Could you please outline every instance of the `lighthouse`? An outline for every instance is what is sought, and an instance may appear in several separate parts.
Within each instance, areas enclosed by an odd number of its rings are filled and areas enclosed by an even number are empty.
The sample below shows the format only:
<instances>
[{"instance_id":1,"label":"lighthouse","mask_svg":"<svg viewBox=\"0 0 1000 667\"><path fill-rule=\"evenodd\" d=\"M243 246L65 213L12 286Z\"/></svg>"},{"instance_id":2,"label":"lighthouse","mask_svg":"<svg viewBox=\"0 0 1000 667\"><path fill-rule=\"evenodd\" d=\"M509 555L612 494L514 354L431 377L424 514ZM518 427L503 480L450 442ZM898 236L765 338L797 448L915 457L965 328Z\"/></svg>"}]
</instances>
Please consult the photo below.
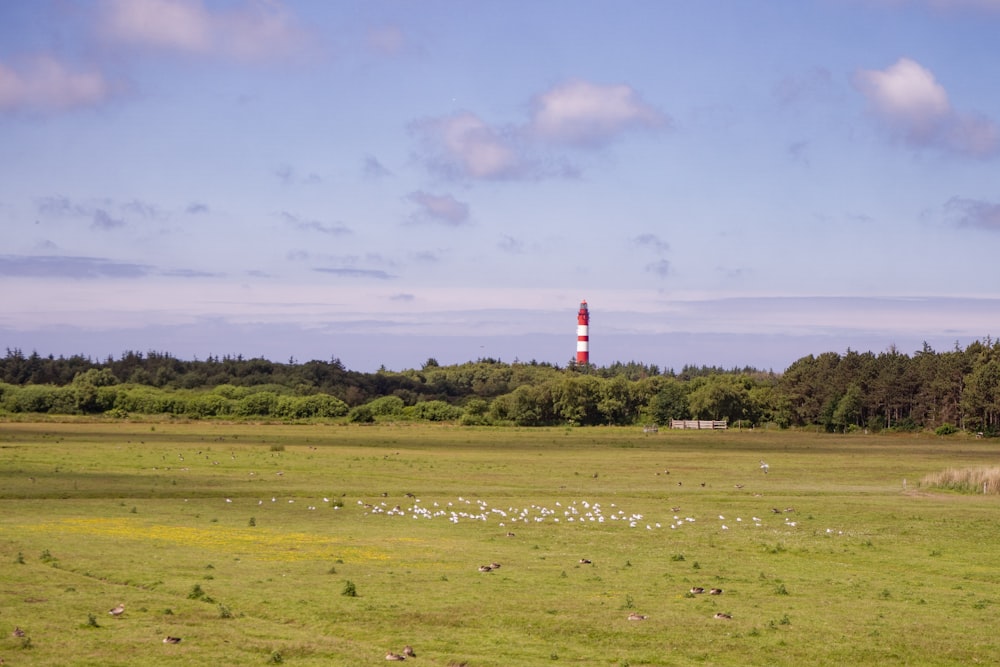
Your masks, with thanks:
<instances>
[{"instance_id":1,"label":"lighthouse","mask_svg":"<svg viewBox=\"0 0 1000 667\"><path fill-rule=\"evenodd\" d=\"M576 364L585 365L589 364L589 312L586 300L580 302L580 307L578 312L577 333L577 341Z\"/></svg>"}]
</instances>

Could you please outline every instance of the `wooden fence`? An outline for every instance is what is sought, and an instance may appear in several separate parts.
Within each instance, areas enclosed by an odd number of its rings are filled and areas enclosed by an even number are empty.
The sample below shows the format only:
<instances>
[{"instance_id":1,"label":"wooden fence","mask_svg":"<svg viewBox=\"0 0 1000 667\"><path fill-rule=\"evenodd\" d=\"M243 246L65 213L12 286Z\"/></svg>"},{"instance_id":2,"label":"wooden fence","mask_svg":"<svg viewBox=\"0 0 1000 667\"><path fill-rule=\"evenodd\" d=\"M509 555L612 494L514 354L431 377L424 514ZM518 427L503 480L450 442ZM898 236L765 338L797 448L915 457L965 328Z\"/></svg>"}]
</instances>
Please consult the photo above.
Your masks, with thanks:
<instances>
[{"instance_id":1,"label":"wooden fence","mask_svg":"<svg viewBox=\"0 0 1000 667\"><path fill-rule=\"evenodd\" d=\"M726 430L728 427L727 421L699 420L672 420L670 425L672 429L697 429L720 430Z\"/></svg>"}]
</instances>

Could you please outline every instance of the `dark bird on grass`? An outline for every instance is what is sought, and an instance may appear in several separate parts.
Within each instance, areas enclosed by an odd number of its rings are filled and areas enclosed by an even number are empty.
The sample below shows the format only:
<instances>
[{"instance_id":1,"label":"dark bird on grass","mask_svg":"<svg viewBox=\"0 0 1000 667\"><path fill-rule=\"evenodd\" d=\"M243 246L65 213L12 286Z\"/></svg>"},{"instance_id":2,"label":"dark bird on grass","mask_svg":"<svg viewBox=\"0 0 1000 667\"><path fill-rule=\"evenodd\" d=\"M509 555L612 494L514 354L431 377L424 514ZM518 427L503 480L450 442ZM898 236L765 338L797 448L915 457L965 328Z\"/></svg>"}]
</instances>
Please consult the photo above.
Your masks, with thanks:
<instances>
[{"instance_id":1,"label":"dark bird on grass","mask_svg":"<svg viewBox=\"0 0 1000 667\"><path fill-rule=\"evenodd\" d=\"M721 595L723 591L719 588L712 588L709 592L710 595Z\"/></svg>"},{"instance_id":2,"label":"dark bird on grass","mask_svg":"<svg viewBox=\"0 0 1000 667\"><path fill-rule=\"evenodd\" d=\"M406 659L404 655L393 653L391 650L386 653L385 659L388 661L402 661Z\"/></svg>"},{"instance_id":3,"label":"dark bird on grass","mask_svg":"<svg viewBox=\"0 0 1000 667\"><path fill-rule=\"evenodd\" d=\"M163 639L163 643L168 644L177 644L181 642L181 638L172 636L167 636Z\"/></svg>"},{"instance_id":4,"label":"dark bird on grass","mask_svg":"<svg viewBox=\"0 0 1000 667\"><path fill-rule=\"evenodd\" d=\"M646 620L649 616L633 612L627 616L629 621L637 621Z\"/></svg>"},{"instance_id":5,"label":"dark bird on grass","mask_svg":"<svg viewBox=\"0 0 1000 667\"><path fill-rule=\"evenodd\" d=\"M481 572L488 572L492 571L492 567L488 565L482 565L477 569Z\"/></svg>"},{"instance_id":6,"label":"dark bird on grass","mask_svg":"<svg viewBox=\"0 0 1000 667\"><path fill-rule=\"evenodd\" d=\"M109 614L115 617L121 616L125 612L125 607L124 603L119 603L116 607L112 608L109 612Z\"/></svg>"},{"instance_id":7,"label":"dark bird on grass","mask_svg":"<svg viewBox=\"0 0 1000 667\"><path fill-rule=\"evenodd\" d=\"M406 645L403 649L403 654L407 657L416 657L414 650L410 645Z\"/></svg>"},{"instance_id":8,"label":"dark bird on grass","mask_svg":"<svg viewBox=\"0 0 1000 667\"><path fill-rule=\"evenodd\" d=\"M717 612L714 616L715 619L726 620L730 619L733 617L729 614L721 612Z\"/></svg>"},{"instance_id":9,"label":"dark bird on grass","mask_svg":"<svg viewBox=\"0 0 1000 667\"><path fill-rule=\"evenodd\" d=\"M499 569L501 566L501 564L497 562L494 562L490 564L491 569Z\"/></svg>"},{"instance_id":10,"label":"dark bird on grass","mask_svg":"<svg viewBox=\"0 0 1000 667\"><path fill-rule=\"evenodd\" d=\"M12 633L14 637L22 637L26 636L26 632L18 626L17 625Z\"/></svg>"},{"instance_id":11,"label":"dark bird on grass","mask_svg":"<svg viewBox=\"0 0 1000 667\"><path fill-rule=\"evenodd\" d=\"M689 590L691 594L700 594L704 593L704 588L702 587L693 587Z\"/></svg>"}]
</instances>

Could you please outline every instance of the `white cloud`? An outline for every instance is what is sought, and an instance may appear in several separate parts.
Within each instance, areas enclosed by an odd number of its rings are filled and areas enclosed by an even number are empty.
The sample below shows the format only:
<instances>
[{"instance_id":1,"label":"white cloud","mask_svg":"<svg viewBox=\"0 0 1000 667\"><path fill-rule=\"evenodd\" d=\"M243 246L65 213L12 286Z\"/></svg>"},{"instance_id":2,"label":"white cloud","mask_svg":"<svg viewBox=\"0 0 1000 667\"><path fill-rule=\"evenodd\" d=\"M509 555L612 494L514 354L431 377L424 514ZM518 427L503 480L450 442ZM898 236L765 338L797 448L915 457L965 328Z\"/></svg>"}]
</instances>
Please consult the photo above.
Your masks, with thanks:
<instances>
[{"instance_id":1,"label":"white cloud","mask_svg":"<svg viewBox=\"0 0 1000 667\"><path fill-rule=\"evenodd\" d=\"M603 145L615 139L623 132L634 129L652 129L669 125L669 118L642 101L634 89L626 85L602 85L580 80L560 84L535 98L531 128L534 135L545 141L584 146Z\"/></svg>"},{"instance_id":2,"label":"white cloud","mask_svg":"<svg viewBox=\"0 0 1000 667\"><path fill-rule=\"evenodd\" d=\"M521 160L510 138L498 129L490 126L477 116L467 112L447 117L422 121L413 126L422 136L427 147L431 154L430 163L432 167L451 176L468 177L479 179L498 179L514 176L522 167Z\"/></svg>"},{"instance_id":3,"label":"white cloud","mask_svg":"<svg viewBox=\"0 0 1000 667\"><path fill-rule=\"evenodd\" d=\"M561 157L544 154L554 146L593 148L605 146L630 130L660 128L670 124L668 117L644 103L630 86L622 85L603 86L584 81L574 81L557 86L535 98L533 114L524 123L505 126L492 125L469 111L445 117L428 119L413 123L410 128L423 142L423 159L431 169L448 177L493 180L547 177L551 176L572 177L579 173L575 167L564 163Z\"/></svg>"},{"instance_id":4,"label":"white cloud","mask_svg":"<svg viewBox=\"0 0 1000 667\"><path fill-rule=\"evenodd\" d=\"M987 201L964 198L954 197L945 204L945 210L956 218L956 224L960 227L968 227L984 229L992 231L1000 231L1000 204L992 203Z\"/></svg>"},{"instance_id":5,"label":"white cloud","mask_svg":"<svg viewBox=\"0 0 1000 667\"><path fill-rule=\"evenodd\" d=\"M41 55L28 60L18 69L0 63L0 110L60 111L100 104L111 96L113 88L99 71L72 71L57 59L47 55Z\"/></svg>"},{"instance_id":6,"label":"white cloud","mask_svg":"<svg viewBox=\"0 0 1000 667\"><path fill-rule=\"evenodd\" d=\"M369 48L377 53L388 56L393 56L401 54L406 46L406 38L401 28L396 25L383 25L369 30L366 36L366 41Z\"/></svg>"},{"instance_id":7,"label":"white cloud","mask_svg":"<svg viewBox=\"0 0 1000 667\"><path fill-rule=\"evenodd\" d=\"M960 114L953 109L944 87L937 82L932 72L909 58L902 58L884 70L861 70L855 75L854 84L869 102L870 109L893 135L916 147L934 147L965 154L984 156L995 152L1000 144L1000 133L995 122L983 116L974 114Z\"/></svg>"},{"instance_id":8,"label":"white cloud","mask_svg":"<svg viewBox=\"0 0 1000 667\"><path fill-rule=\"evenodd\" d=\"M459 201L450 195L434 195L420 190L409 195L408 199L419 206L419 212L413 217L413 221L436 221L455 226L461 225L469 221L469 205Z\"/></svg>"},{"instance_id":9,"label":"white cloud","mask_svg":"<svg viewBox=\"0 0 1000 667\"><path fill-rule=\"evenodd\" d=\"M242 60L258 60L287 55L300 49L306 41L304 33L290 13L276 0L251 0L231 9L215 10L207 8L202 0L104 0L102 4L102 31L107 39L119 43L199 55L216 55Z\"/></svg>"}]
</instances>

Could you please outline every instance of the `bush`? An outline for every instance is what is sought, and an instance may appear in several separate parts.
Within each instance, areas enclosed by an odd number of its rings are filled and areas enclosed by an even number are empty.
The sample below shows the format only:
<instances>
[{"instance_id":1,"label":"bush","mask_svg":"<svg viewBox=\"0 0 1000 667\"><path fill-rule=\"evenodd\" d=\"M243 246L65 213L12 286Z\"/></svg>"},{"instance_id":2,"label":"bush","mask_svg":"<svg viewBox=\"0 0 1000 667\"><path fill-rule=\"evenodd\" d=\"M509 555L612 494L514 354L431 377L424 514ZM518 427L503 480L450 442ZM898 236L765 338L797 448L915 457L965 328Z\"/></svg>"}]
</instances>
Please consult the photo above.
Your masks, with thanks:
<instances>
[{"instance_id":1,"label":"bush","mask_svg":"<svg viewBox=\"0 0 1000 667\"><path fill-rule=\"evenodd\" d=\"M438 400L420 402L406 409L405 413L415 418L430 421L453 421L459 419L463 414L463 410L444 401Z\"/></svg>"},{"instance_id":2,"label":"bush","mask_svg":"<svg viewBox=\"0 0 1000 667\"><path fill-rule=\"evenodd\" d=\"M368 405L361 405L351 409L348 415L348 420L353 423L371 423L375 421L375 417Z\"/></svg>"},{"instance_id":3,"label":"bush","mask_svg":"<svg viewBox=\"0 0 1000 667\"><path fill-rule=\"evenodd\" d=\"M944 436L951 435L959 431L959 429L953 425L949 423L944 423L935 430L935 434L939 436Z\"/></svg>"}]
</instances>

